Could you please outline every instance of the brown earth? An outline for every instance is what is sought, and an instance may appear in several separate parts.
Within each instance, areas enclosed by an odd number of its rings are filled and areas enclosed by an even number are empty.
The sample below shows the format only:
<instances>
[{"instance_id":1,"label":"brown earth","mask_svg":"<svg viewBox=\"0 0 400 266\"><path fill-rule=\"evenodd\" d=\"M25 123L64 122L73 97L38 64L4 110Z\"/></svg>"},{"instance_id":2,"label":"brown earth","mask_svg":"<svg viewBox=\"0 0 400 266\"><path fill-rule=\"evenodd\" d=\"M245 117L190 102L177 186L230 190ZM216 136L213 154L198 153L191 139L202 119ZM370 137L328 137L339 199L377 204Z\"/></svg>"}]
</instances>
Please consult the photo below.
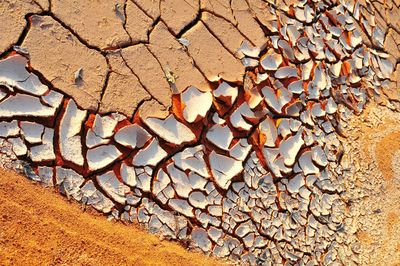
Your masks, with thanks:
<instances>
[{"instance_id":1,"label":"brown earth","mask_svg":"<svg viewBox=\"0 0 400 266\"><path fill-rule=\"evenodd\" d=\"M199 253L190 252L178 244L166 241L162 241L156 236L150 234L136 226L107 221L104 216L99 215L91 210L85 212L79 204L70 202L50 189L45 189L21 176L4 170L0 170L0 265L222 265L223 263L207 257Z\"/></svg>"},{"instance_id":2,"label":"brown earth","mask_svg":"<svg viewBox=\"0 0 400 266\"><path fill-rule=\"evenodd\" d=\"M356 236L360 244L360 265L384 265L391 266L400 265L400 222L400 123L399 125L400 113L391 111L385 107L379 107L372 103L360 117L355 117L347 141L348 145L352 146L347 156L352 157L351 162L352 167L357 169L350 178L354 185L347 190L352 194L350 205L350 213L356 227Z\"/></svg>"}]
</instances>

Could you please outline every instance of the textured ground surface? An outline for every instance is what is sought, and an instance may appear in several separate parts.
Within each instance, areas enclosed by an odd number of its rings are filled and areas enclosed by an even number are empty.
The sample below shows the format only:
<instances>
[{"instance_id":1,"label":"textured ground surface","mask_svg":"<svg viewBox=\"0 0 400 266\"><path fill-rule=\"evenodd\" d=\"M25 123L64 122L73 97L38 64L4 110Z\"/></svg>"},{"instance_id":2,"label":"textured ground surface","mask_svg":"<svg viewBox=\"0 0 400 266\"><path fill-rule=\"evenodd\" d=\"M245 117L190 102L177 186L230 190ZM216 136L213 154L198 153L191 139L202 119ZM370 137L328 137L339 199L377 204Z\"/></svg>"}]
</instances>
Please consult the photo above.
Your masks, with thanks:
<instances>
[{"instance_id":1,"label":"textured ground surface","mask_svg":"<svg viewBox=\"0 0 400 266\"><path fill-rule=\"evenodd\" d=\"M363 114L352 121L348 137L345 142L345 153L342 164L346 170L345 176L346 180L347 193L344 197L348 205L348 210L346 222L351 228L348 241L352 243L353 247L360 255L360 265L400 265L400 238L397 233L400 229L400 174L399 170L400 162L400 128L399 124L400 114L384 107L371 104Z\"/></svg>"},{"instance_id":2,"label":"textured ground surface","mask_svg":"<svg viewBox=\"0 0 400 266\"><path fill-rule=\"evenodd\" d=\"M221 264L198 253L188 252L180 245L166 241L161 241L158 237L150 235L137 227L110 222L89 209L85 211L83 207L73 202L68 201L51 191L47 190L16 174L0 170L0 208L1 212L0 221L0 265L139 265L221 265Z\"/></svg>"},{"instance_id":3,"label":"textured ground surface","mask_svg":"<svg viewBox=\"0 0 400 266\"><path fill-rule=\"evenodd\" d=\"M379 136L366 143L340 137L356 130L350 122L370 100L388 108L379 111L395 114L399 109L399 4L395 1L323 1L283 2L206 0L202 1L77 1L1 1L1 29L4 36L0 43L0 112L1 162L4 167L24 171L30 178L56 188L62 193L119 219L137 221L155 233L184 242L209 254L251 264L352 264L384 261L388 257L382 252L382 260L372 258L369 254L375 250L387 250L387 254L396 254L392 246L368 233L387 215L388 227L376 235L387 236L396 228L397 214L379 207L372 211L382 216L365 215L365 205L391 206L395 201L379 202L380 168L386 181L392 179L385 170L391 167L382 155L397 135ZM357 148L366 146L377 156L362 159L355 156L352 161L340 160L357 154ZM371 196L371 203L362 201L359 194ZM365 177L376 174L369 187ZM369 161L370 165L357 169L358 163Z\"/></svg>"}]
</instances>

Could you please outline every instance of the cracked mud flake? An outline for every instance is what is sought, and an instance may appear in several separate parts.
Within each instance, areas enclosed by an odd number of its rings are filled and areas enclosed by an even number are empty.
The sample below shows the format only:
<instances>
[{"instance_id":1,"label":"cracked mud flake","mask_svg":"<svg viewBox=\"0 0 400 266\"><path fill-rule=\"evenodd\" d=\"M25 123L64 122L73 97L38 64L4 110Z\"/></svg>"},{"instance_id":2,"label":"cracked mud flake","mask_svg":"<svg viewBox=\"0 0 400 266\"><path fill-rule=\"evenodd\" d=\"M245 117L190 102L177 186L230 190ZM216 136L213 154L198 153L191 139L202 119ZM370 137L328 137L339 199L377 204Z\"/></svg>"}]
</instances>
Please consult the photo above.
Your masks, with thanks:
<instances>
[{"instance_id":1,"label":"cracked mud flake","mask_svg":"<svg viewBox=\"0 0 400 266\"><path fill-rule=\"evenodd\" d=\"M46 79L51 81L52 85L73 98L82 109L96 110L105 80L107 69L107 64L105 58L98 52L85 46L79 40L60 24L54 20L49 16L43 16L33 15L31 18L30 29L21 46L29 51L30 63L31 67L40 72ZM82 86L78 87L74 82L75 72L80 68L84 69L85 73Z\"/></svg>"},{"instance_id":2,"label":"cracked mud flake","mask_svg":"<svg viewBox=\"0 0 400 266\"><path fill-rule=\"evenodd\" d=\"M192 123L199 119L204 118L208 112L212 104L212 94L209 92L203 92L192 86L191 86L182 93L181 100L184 105L183 112L183 116L187 122Z\"/></svg>"},{"instance_id":3,"label":"cracked mud flake","mask_svg":"<svg viewBox=\"0 0 400 266\"><path fill-rule=\"evenodd\" d=\"M246 1L237 0L233 0L231 3L231 7L233 11L233 14L237 22L237 26L240 31L257 47L262 48L266 44L267 40L263 31L259 23L255 19Z\"/></svg>"},{"instance_id":4,"label":"cracked mud flake","mask_svg":"<svg viewBox=\"0 0 400 266\"><path fill-rule=\"evenodd\" d=\"M93 131L98 137L103 138L109 138L113 135L114 131L115 128L118 122L119 121L112 116L101 116L97 114L96 114L93 126Z\"/></svg>"},{"instance_id":5,"label":"cracked mud flake","mask_svg":"<svg viewBox=\"0 0 400 266\"><path fill-rule=\"evenodd\" d=\"M147 100L142 103L139 108L138 111L139 114L142 119L145 119L149 117L166 118L169 114L169 112L167 108L154 99L150 99L152 100Z\"/></svg>"},{"instance_id":6,"label":"cracked mud flake","mask_svg":"<svg viewBox=\"0 0 400 266\"><path fill-rule=\"evenodd\" d=\"M51 3L51 12L67 25L88 43L101 49L112 47L116 47L130 43L130 37L124 29L122 20L118 16L116 12L116 5L124 6L124 1L120 0L114 1L102 1L90 2L77 1L75 0L67 3L59 0L56 0ZM143 40L145 39L146 27L143 27ZM135 13L131 14L133 19L135 17Z\"/></svg>"},{"instance_id":7,"label":"cracked mud flake","mask_svg":"<svg viewBox=\"0 0 400 266\"><path fill-rule=\"evenodd\" d=\"M43 125L32 122L27 122L23 121L21 122L20 123L20 127L22 131L23 132L21 132L24 137L25 140L32 144L39 143L42 141L42 135L44 131L44 127Z\"/></svg>"},{"instance_id":8,"label":"cracked mud flake","mask_svg":"<svg viewBox=\"0 0 400 266\"><path fill-rule=\"evenodd\" d=\"M241 162L226 156L219 154L214 151L212 151L209 156L209 161L212 173L218 186L226 190L231 183L231 179L242 171L243 167Z\"/></svg>"},{"instance_id":9,"label":"cracked mud flake","mask_svg":"<svg viewBox=\"0 0 400 266\"><path fill-rule=\"evenodd\" d=\"M188 217L194 217L193 210L193 209L186 200L178 199L170 199L168 203L169 206L174 210Z\"/></svg>"},{"instance_id":10,"label":"cracked mud flake","mask_svg":"<svg viewBox=\"0 0 400 266\"><path fill-rule=\"evenodd\" d=\"M171 143L178 145L185 143L195 141L196 137L192 131L186 126L182 123L177 120L173 115L169 115L166 119L163 120L158 118L148 118L144 120L145 124L156 134L165 140Z\"/></svg>"},{"instance_id":11,"label":"cracked mud flake","mask_svg":"<svg viewBox=\"0 0 400 266\"><path fill-rule=\"evenodd\" d=\"M143 149L138 152L134 157L132 163L136 166L154 166L156 165L167 156L167 154L165 150L161 148L157 139L153 139L150 144Z\"/></svg>"},{"instance_id":12,"label":"cracked mud flake","mask_svg":"<svg viewBox=\"0 0 400 266\"><path fill-rule=\"evenodd\" d=\"M56 156L54 150L54 129L50 128L45 128L44 135L43 133L42 140L42 144L34 146L30 149L29 157L30 157L33 162L40 162L51 161L56 159Z\"/></svg>"},{"instance_id":13,"label":"cracked mud flake","mask_svg":"<svg viewBox=\"0 0 400 266\"><path fill-rule=\"evenodd\" d=\"M92 206L96 209L105 213L109 213L114 206L114 203L110 199L106 197L98 190L96 188L92 180L87 181L84 186L83 185L81 189L82 195L82 200L87 204Z\"/></svg>"},{"instance_id":14,"label":"cracked mud flake","mask_svg":"<svg viewBox=\"0 0 400 266\"><path fill-rule=\"evenodd\" d=\"M77 199L79 199L79 188L84 182L84 178L73 170L72 169L68 169L58 166L56 168L56 183L60 188L62 193L67 194L65 195L71 196Z\"/></svg>"},{"instance_id":15,"label":"cracked mud flake","mask_svg":"<svg viewBox=\"0 0 400 266\"><path fill-rule=\"evenodd\" d=\"M235 55L240 60L244 55L237 51L243 42L244 37L233 24L220 17L216 16L209 12L203 12L201 19L213 35L215 35L218 40L228 49L230 53Z\"/></svg>"},{"instance_id":16,"label":"cracked mud flake","mask_svg":"<svg viewBox=\"0 0 400 266\"><path fill-rule=\"evenodd\" d=\"M89 169L89 170L93 171L104 168L117 160L122 154L115 146L111 145L103 145L92 149L88 149L86 157Z\"/></svg>"},{"instance_id":17,"label":"cracked mud flake","mask_svg":"<svg viewBox=\"0 0 400 266\"><path fill-rule=\"evenodd\" d=\"M226 20L236 26L237 23L233 15L230 5L230 0L201 0L201 8L211 13L224 18Z\"/></svg>"},{"instance_id":18,"label":"cracked mud flake","mask_svg":"<svg viewBox=\"0 0 400 266\"><path fill-rule=\"evenodd\" d=\"M17 94L15 95L11 95L4 100L0 102L0 117L6 117L11 118L15 116L40 117L53 117L56 111L56 108L46 106L42 104L39 98L32 96L24 94Z\"/></svg>"},{"instance_id":19,"label":"cracked mud flake","mask_svg":"<svg viewBox=\"0 0 400 266\"><path fill-rule=\"evenodd\" d=\"M230 118L230 123L231 121L232 126L240 130L244 130L246 131L250 130L253 126L253 124L249 122L247 122L251 119L256 119L255 113L251 110L247 102L244 102L233 112Z\"/></svg>"},{"instance_id":20,"label":"cracked mud flake","mask_svg":"<svg viewBox=\"0 0 400 266\"><path fill-rule=\"evenodd\" d=\"M27 146L25 144L21 138L17 137L18 138L10 138L7 140L11 143L13 151L14 152L16 156L22 156L27 154L28 150Z\"/></svg>"},{"instance_id":21,"label":"cracked mud flake","mask_svg":"<svg viewBox=\"0 0 400 266\"><path fill-rule=\"evenodd\" d=\"M176 35L188 25L196 19L197 15L200 10L199 1L195 0L162 0L160 7L161 16L165 22L168 27L172 30L172 32Z\"/></svg>"},{"instance_id":22,"label":"cracked mud flake","mask_svg":"<svg viewBox=\"0 0 400 266\"><path fill-rule=\"evenodd\" d=\"M122 178L123 182L129 186L134 187L135 187L137 183L137 179L134 167L128 166L127 164L123 163L121 163L120 173Z\"/></svg>"},{"instance_id":23,"label":"cracked mud flake","mask_svg":"<svg viewBox=\"0 0 400 266\"><path fill-rule=\"evenodd\" d=\"M237 160L244 161L250 152L252 148L252 146L248 143L247 139L241 139L230 149L229 153L230 157L231 157Z\"/></svg>"},{"instance_id":24,"label":"cracked mud flake","mask_svg":"<svg viewBox=\"0 0 400 266\"><path fill-rule=\"evenodd\" d=\"M198 66L206 76L209 81L217 81L221 79L234 82L241 81L244 74L244 67L238 59L236 58L220 44L218 40L208 31L204 24L200 21L182 36L189 40L191 44L188 47L189 54L193 57ZM214 47L211 51L208 47ZM214 60L209 60L210 57Z\"/></svg>"},{"instance_id":25,"label":"cracked mud flake","mask_svg":"<svg viewBox=\"0 0 400 266\"><path fill-rule=\"evenodd\" d=\"M32 1L28 0L16 0L12 1L2 1L2 4L0 6L0 21L2 37L0 39L0 55L4 52L17 42L25 27L26 23L25 19L25 15L29 13L36 13L41 11L40 7Z\"/></svg>"},{"instance_id":26,"label":"cracked mud flake","mask_svg":"<svg viewBox=\"0 0 400 266\"><path fill-rule=\"evenodd\" d=\"M10 122L4 122L6 121L0 122L0 137L7 138L7 137L18 136L19 132L20 134L20 129L18 126L18 121L16 120L14 120Z\"/></svg>"},{"instance_id":27,"label":"cracked mud flake","mask_svg":"<svg viewBox=\"0 0 400 266\"><path fill-rule=\"evenodd\" d=\"M132 124L134 125L129 125L122 128L115 134L114 139L120 144L129 148L133 149L138 148L142 148L145 144L151 137L151 135L144 129L140 126L136 124Z\"/></svg>"},{"instance_id":28,"label":"cracked mud flake","mask_svg":"<svg viewBox=\"0 0 400 266\"><path fill-rule=\"evenodd\" d=\"M153 55L146 46L142 44L140 44L121 50L121 54L131 70L139 77L140 82L147 90L151 95L165 106L170 106L171 102L171 91L170 86L166 78L162 67L155 57Z\"/></svg>"},{"instance_id":29,"label":"cracked mud flake","mask_svg":"<svg viewBox=\"0 0 400 266\"><path fill-rule=\"evenodd\" d=\"M206 163L204 159L205 148L202 144L198 146L184 149L183 151L178 153L172 157L173 160L175 165L179 168L185 171L190 170L204 177L209 177L208 168Z\"/></svg>"},{"instance_id":30,"label":"cracked mud flake","mask_svg":"<svg viewBox=\"0 0 400 266\"><path fill-rule=\"evenodd\" d=\"M195 59L188 55L188 54L183 47L168 30L167 26L164 23L160 22L154 28L150 35L150 43L148 46L150 50L156 57L160 63L164 73L168 70L172 72L172 74L175 78L175 85L178 91L181 92L190 86L194 86L203 91L209 91L210 87L207 81L195 65Z\"/></svg>"},{"instance_id":31,"label":"cracked mud flake","mask_svg":"<svg viewBox=\"0 0 400 266\"><path fill-rule=\"evenodd\" d=\"M195 228L192 232L192 238L196 246L200 247L204 252L208 251L211 249L212 245L211 241L209 240L207 232L204 229L200 228Z\"/></svg>"},{"instance_id":32,"label":"cracked mud flake","mask_svg":"<svg viewBox=\"0 0 400 266\"><path fill-rule=\"evenodd\" d=\"M96 179L97 180L100 187L113 199L117 202L121 204L124 204L126 200L125 194L129 192L130 191L129 187L126 186L118 180L114 173L115 172L110 171L102 175L97 176Z\"/></svg>"},{"instance_id":33,"label":"cracked mud flake","mask_svg":"<svg viewBox=\"0 0 400 266\"><path fill-rule=\"evenodd\" d=\"M60 137L59 143L60 147L61 155L65 160L75 163L76 165L83 166L84 162L84 158L82 152L82 140L80 135L83 123L86 118L87 111L81 110L78 108L73 100L69 100L64 114L61 120L59 131Z\"/></svg>"},{"instance_id":34,"label":"cracked mud flake","mask_svg":"<svg viewBox=\"0 0 400 266\"><path fill-rule=\"evenodd\" d=\"M225 125L220 125L216 124L210 128L206 135L206 138L212 143L218 147L227 151L233 139L233 135L231 130L230 130L229 126Z\"/></svg>"},{"instance_id":35,"label":"cracked mud flake","mask_svg":"<svg viewBox=\"0 0 400 266\"><path fill-rule=\"evenodd\" d=\"M141 42L145 42L149 40L147 35L149 31L151 31L154 20L148 17L148 15L144 12L132 1L125 1L126 5L126 20L125 29L130 38L130 44L135 44Z\"/></svg>"},{"instance_id":36,"label":"cracked mud flake","mask_svg":"<svg viewBox=\"0 0 400 266\"><path fill-rule=\"evenodd\" d=\"M160 1L162 0L134 0L136 1L132 1L137 4L140 8L144 10L144 12L154 20L160 16Z\"/></svg>"},{"instance_id":37,"label":"cracked mud flake","mask_svg":"<svg viewBox=\"0 0 400 266\"><path fill-rule=\"evenodd\" d=\"M302 137L302 131L299 131L296 135L287 138L287 139L283 140L279 147L279 150L284 159L284 161L285 165L290 166L294 164L295 162L296 157L301 148L301 147L304 143L304 141Z\"/></svg>"},{"instance_id":38,"label":"cracked mud flake","mask_svg":"<svg viewBox=\"0 0 400 266\"><path fill-rule=\"evenodd\" d=\"M184 198L188 198L189 195L192 189L190 184L189 181L187 174L184 172L175 167L173 163L172 163L167 166L167 172L172 182L173 186L174 189L179 197Z\"/></svg>"},{"instance_id":39,"label":"cracked mud flake","mask_svg":"<svg viewBox=\"0 0 400 266\"><path fill-rule=\"evenodd\" d=\"M147 100L151 97L142 85L135 74L131 72L131 68L127 67L119 51L108 55L110 65L113 70L110 74L108 82L101 100L99 112L106 113L114 111L120 112L128 116L132 115L142 100ZM135 97L127 97L127 95L135 95Z\"/></svg>"},{"instance_id":40,"label":"cracked mud flake","mask_svg":"<svg viewBox=\"0 0 400 266\"><path fill-rule=\"evenodd\" d=\"M259 125L260 132L264 135L265 140L265 144L264 145L268 147L275 147L276 143L275 145L278 136L278 132L275 123L275 121L269 117L268 117L264 119Z\"/></svg>"},{"instance_id":41,"label":"cracked mud flake","mask_svg":"<svg viewBox=\"0 0 400 266\"><path fill-rule=\"evenodd\" d=\"M10 89L13 90L12 88L15 87L20 90L38 96L45 94L48 90L48 87L42 84L37 76L27 71L26 69L28 61L25 57L18 55L14 55L0 61L0 84L7 84L7 86L11 86Z\"/></svg>"},{"instance_id":42,"label":"cracked mud flake","mask_svg":"<svg viewBox=\"0 0 400 266\"><path fill-rule=\"evenodd\" d=\"M261 59L261 66L266 70L277 70L278 68L282 63L282 56L279 54L274 53L274 52L271 48Z\"/></svg>"},{"instance_id":43,"label":"cracked mud flake","mask_svg":"<svg viewBox=\"0 0 400 266\"><path fill-rule=\"evenodd\" d=\"M224 82L223 82L216 88L218 89L213 90L213 95L223 101L230 106L231 105L234 103L238 95L238 89L239 88L230 86L228 83Z\"/></svg>"}]
</instances>

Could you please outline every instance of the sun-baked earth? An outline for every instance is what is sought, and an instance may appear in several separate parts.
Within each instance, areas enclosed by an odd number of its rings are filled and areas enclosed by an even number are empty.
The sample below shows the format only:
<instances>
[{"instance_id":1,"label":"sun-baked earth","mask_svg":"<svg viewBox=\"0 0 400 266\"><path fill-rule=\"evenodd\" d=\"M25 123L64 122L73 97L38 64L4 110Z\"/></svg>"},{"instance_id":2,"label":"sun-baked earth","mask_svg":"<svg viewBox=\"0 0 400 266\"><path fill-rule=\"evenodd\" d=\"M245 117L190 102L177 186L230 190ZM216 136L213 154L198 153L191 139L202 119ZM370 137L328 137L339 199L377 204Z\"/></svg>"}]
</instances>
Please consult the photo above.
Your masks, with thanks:
<instances>
[{"instance_id":1,"label":"sun-baked earth","mask_svg":"<svg viewBox=\"0 0 400 266\"><path fill-rule=\"evenodd\" d=\"M375 127L381 123L368 115L373 114L395 118L399 109L399 4L395 1L286 1L237 0L81 1L52 1L1 1L0 29L4 37L0 42L0 162L3 167L25 173L28 177L109 215L110 219L138 222L152 232L220 258L227 258L236 263L271 265L337 265L397 263L397 238L390 238L397 226L395 182L397 155L396 122L388 122L375 132L363 131L369 125ZM385 107L373 108L362 115L369 101ZM369 140L355 138L359 126Z\"/></svg>"}]
</instances>

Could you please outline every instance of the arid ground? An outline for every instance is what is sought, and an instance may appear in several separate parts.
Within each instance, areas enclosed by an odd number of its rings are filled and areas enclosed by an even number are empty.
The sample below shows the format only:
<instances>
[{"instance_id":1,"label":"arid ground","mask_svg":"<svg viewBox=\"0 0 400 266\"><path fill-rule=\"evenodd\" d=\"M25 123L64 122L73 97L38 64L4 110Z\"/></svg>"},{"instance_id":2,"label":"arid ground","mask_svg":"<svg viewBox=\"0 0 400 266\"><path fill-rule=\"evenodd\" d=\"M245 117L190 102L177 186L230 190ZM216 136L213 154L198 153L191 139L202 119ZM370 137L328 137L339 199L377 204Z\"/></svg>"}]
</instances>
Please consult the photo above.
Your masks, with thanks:
<instances>
[{"instance_id":1,"label":"arid ground","mask_svg":"<svg viewBox=\"0 0 400 266\"><path fill-rule=\"evenodd\" d=\"M348 0L295 1L255 0L113 0L82 1L50 0L0 0L0 169L0 243L0 265L213 265L231 263L258 265L398 265L400 261L400 59L400 1Z\"/></svg>"}]
</instances>

